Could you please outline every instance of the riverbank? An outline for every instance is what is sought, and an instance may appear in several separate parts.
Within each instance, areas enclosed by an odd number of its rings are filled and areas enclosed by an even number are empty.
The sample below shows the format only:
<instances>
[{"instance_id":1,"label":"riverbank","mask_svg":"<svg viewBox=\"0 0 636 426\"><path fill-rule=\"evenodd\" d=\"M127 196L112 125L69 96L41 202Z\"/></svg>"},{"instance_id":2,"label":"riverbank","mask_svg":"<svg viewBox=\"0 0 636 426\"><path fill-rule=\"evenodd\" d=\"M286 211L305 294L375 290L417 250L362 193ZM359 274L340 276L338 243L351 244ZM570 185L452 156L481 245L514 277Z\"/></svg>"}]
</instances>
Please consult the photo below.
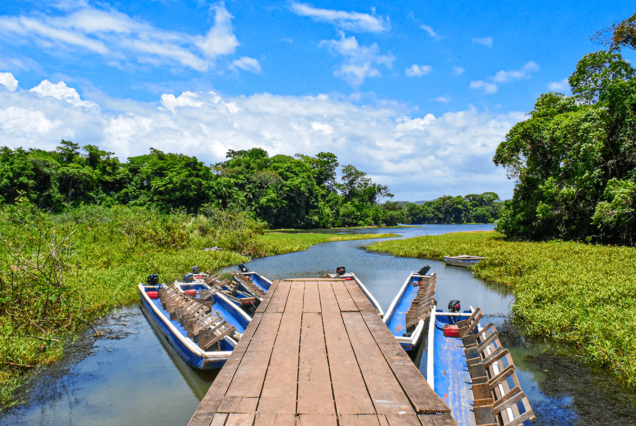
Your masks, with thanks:
<instances>
[{"instance_id":1,"label":"riverbank","mask_svg":"<svg viewBox=\"0 0 636 426\"><path fill-rule=\"evenodd\" d=\"M418 237L402 240L378 242L368 247L369 250L389 253L396 256L443 260L443 256L467 254L487 257L474 268L474 276L512 288L516 299L512 312L516 322L521 323L530 335L550 337L559 341L575 344L588 361L612 369L631 389L636 388L636 263L636 249L627 247L615 247L567 242L508 242L495 232L472 232Z\"/></svg>"},{"instance_id":2,"label":"riverbank","mask_svg":"<svg viewBox=\"0 0 636 426\"><path fill-rule=\"evenodd\" d=\"M351 235L307 234L263 234L263 225L239 214L212 212L206 215L163 214L147 210L119 206L111 208L93 207L81 209L61 215L48 215L26 204L0 209L0 412L19 402L14 397L15 390L44 368L62 359L65 348L96 320L112 309L138 300L136 284L144 281L148 274L157 273L163 283L182 278L195 264L202 270L215 271L223 267L247 261L252 258L304 250L316 244L338 240L376 238L392 235L364 234ZM204 248L221 247L219 251Z\"/></svg>"}]
</instances>

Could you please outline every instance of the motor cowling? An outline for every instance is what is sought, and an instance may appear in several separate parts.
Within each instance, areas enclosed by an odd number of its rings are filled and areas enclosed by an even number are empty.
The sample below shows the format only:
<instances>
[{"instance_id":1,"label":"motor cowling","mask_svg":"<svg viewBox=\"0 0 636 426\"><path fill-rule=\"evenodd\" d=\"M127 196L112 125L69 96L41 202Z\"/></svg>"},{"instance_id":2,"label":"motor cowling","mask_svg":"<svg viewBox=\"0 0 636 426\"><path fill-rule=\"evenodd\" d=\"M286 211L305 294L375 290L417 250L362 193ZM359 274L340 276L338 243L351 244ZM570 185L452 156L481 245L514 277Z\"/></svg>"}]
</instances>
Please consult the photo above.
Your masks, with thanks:
<instances>
[{"instance_id":1,"label":"motor cowling","mask_svg":"<svg viewBox=\"0 0 636 426\"><path fill-rule=\"evenodd\" d=\"M428 265L427 265L423 267L418 271L418 275L426 275L429 271L432 268Z\"/></svg>"},{"instance_id":2,"label":"motor cowling","mask_svg":"<svg viewBox=\"0 0 636 426\"><path fill-rule=\"evenodd\" d=\"M195 274L199 274L199 267L197 266L193 266L192 269L192 273Z\"/></svg>"},{"instance_id":3,"label":"motor cowling","mask_svg":"<svg viewBox=\"0 0 636 426\"><path fill-rule=\"evenodd\" d=\"M244 273L249 272L249 270L243 263L239 263L238 266L239 270Z\"/></svg>"},{"instance_id":4,"label":"motor cowling","mask_svg":"<svg viewBox=\"0 0 636 426\"><path fill-rule=\"evenodd\" d=\"M454 313L459 312L461 308L461 304L459 300L450 300L448 304L448 311L452 313Z\"/></svg>"},{"instance_id":5,"label":"motor cowling","mask_svg":"<svg viewBox=\"0 0 636 426\"><path fill-rule=\"evenodd\" d=\"M157 285L159 284L158 274L150 274L147 278L146 283L147 281L147 284L152 286Z\"/></svg>"},{"instance_id":6,"label":"motor cowling","mask_svg":"<svg viewBox=\"0 0 636 426\"><path fill-rule=\"evenodd\" d=\"M341 267L337 267L336 270L337 275L342 275L346 273L346 270L344 266L339 266Z\"/></svg>"},{"instance_id":7,"label":"motor cowling","mask_svg":"<svg viewBox=\"0 0 636 426\"><path fill-rule=\"evenodd\" d=\"M186 274L184 277L184 282L186 283L190 283L194 281L194 275L192 274Z\"/></svg>"}]
</instances>

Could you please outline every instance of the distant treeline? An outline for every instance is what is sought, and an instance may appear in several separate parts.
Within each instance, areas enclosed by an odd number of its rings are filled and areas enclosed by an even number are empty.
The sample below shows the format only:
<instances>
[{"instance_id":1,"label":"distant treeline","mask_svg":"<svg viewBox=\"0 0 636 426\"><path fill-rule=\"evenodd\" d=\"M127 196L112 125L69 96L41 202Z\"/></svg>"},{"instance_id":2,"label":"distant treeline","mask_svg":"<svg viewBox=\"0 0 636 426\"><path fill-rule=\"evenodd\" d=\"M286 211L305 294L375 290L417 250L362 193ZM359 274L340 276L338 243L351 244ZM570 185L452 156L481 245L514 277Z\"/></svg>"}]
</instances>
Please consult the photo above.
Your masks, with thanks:
<instances>
[{"instance_id":1,"label":"distant treeline","mask_svg":"<svg viewBox=\"0 0 636 426\"><path fill-rule=\"evenodd\" d=\"M64 140L54 151L0 148L0 203L12 204L21 199L27 199L36 206L53 213L65 211L83 205L126 205L150 208L162 212L198 213L201 208L246 212L249 216L263 221L273 228L317 228L377 225L395 225L399 223L446 223L491 222L497 218L499 206L497 194L491 193L461 197L445 197L420 205L393 202L379 203L383 199L393 197L387 186L373 182L365 173L350 165L342 166L337 180L338 159L333 153L321 152L314 157L298 154L294 157L283 155L269 156L265 150L258 148L227 152L227 160L208 167L194 156L166 153L153 149L146 155L131 157L125 162L93 145L83 146Z\"/></svg>"}]
</instances>

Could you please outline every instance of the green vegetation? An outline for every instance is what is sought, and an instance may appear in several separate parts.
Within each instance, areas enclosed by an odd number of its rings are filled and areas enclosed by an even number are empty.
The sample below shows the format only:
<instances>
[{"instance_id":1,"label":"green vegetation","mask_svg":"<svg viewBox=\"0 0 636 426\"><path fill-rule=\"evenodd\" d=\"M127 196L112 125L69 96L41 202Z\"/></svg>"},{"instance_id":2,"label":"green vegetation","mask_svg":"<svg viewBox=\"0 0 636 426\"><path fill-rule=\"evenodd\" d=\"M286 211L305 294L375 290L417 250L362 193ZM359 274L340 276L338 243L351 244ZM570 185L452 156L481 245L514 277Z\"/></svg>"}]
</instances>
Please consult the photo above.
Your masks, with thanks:
<instances>
[{"instance_id":1,"label":"green vegetation","mask_svg":"<svg viewBox=\"0 0 636 426\"><path fill-rule=\"evenodd\" d=\"M469 194L464 197L460 196L444 196L432 201L425 202L421 205L409 203L404 206L407 216L410 219L408 223L422 224L453 224L476 223L491 223L498 219L499 211L501 207L501 203L497 194L492 192L486 192L482 194Z\"/></svg>"},{"instance_id":2,"label":"green vegetation","mask_svg":"<svg viewBox=\"0 0 636 426\"><path fill-rule=\"evenodd\" d=\"M497 149L494 162L505 167L509 177L517 180L513 199L506 202L500 214L497 230L508 237L516 239L547 240L555 238L570 240L630 245L636 244L636 110L636 70L616 52L623 46L636 47L636 15L599 34L601 42L606 32L613 35L604 39L611 51L599 51L583 56L569 80L573 96L556 93L541 94L530 114L530 118L514 126Z\"/></svg>"},{"instance_id":3,"label":"green vegetation","mask_svg":"<svg viewBox=\"0 0 636 426\"><path fill-rule=\"evenodd\" d=\"M111 308L138 300L137 284L144 281L148 273L159 273L161 281L168 282L181 277L195 264L203 270L214 271L221 267L247 261L250 257L284 253L306 249L314 244L341 239L379 238L385 235L371 234L344 236L321 234L264 234L265 223L250 218L246 213L224 211L209 205L201 205L197 215L179 213L167 214L140 207L117 206L81 206L56 215L44 212L24 199L0 209L0 408L16 403L11 394L24 381L27 372L60 359L65 345L96 318L108 312ZM222 251L203 251L214 246L222 247Z\"/></svg>"},{"instance_id":4,"label":"green vegetation","mask_svg":"<svg viewBox=\"0 0 636 426\"><path fill-rule=\"evenodd\" d=\"M611 369L624 379L630 387L636 388L636 301L634 286L636 282L636 248L616 247L557 241L547 242L509 242L502 235L492 232L477 232L418 237L405 240L395 240L375 243L368 249L386 252L399 256L439 259L449 255L469 254L487 257L474 268L475 276L513 288L516 299L513 314L516 321L527 325L527 331L533 335L546 336L576 345L589 360Z\"/></svg>"}]
</instances>

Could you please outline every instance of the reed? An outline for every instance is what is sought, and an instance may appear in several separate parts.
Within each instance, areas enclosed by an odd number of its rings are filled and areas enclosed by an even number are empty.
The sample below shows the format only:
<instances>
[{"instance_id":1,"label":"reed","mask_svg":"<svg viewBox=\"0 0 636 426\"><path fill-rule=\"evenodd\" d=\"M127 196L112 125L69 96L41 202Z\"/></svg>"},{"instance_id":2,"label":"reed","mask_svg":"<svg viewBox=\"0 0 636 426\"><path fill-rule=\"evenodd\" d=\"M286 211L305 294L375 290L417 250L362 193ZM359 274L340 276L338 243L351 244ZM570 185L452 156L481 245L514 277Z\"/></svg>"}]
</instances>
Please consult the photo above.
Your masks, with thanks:
<instances>
[{"instance_id":1,"label":"reed","mask_svg":"<svg viewBox=\"0 0 636 426\"><path fill-rule=\"evenodd\" d=\"M511 312L515 320L523 324L530 335L548 337L576 345L587 360L611 369L626 381L627 386L636 388L636 280L636 248L605 246L562 241L540 242L511 242L494 232L476 232L472 233L458 233L379 242L367 247L372 250L390 253L397 256L439 259L449 255L472 254L487 258L474 267L474 275L480 278L507 286L513 290L516 300Z\"/></svg>"}]
</instances>

